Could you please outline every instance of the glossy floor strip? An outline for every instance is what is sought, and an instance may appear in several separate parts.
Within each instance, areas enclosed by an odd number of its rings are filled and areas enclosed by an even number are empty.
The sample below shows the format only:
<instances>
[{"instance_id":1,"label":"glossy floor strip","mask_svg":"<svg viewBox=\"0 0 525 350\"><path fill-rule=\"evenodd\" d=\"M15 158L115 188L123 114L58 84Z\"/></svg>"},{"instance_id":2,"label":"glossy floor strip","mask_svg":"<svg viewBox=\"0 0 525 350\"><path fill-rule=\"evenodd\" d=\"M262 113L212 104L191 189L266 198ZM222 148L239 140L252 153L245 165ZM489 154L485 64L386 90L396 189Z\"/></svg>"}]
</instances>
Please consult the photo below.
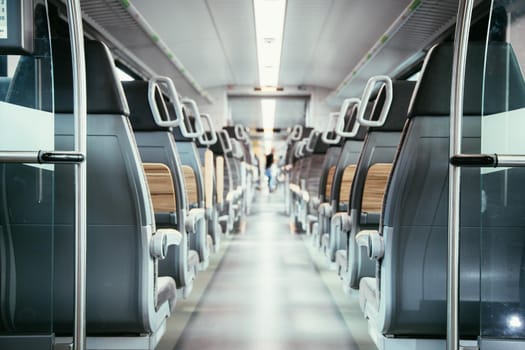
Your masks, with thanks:
<instances>
[{"instance_id":1,"label":"glossy floor strip","mask_svg":"<svg viewBox=\"0 0 525 350\"><path fill-rule=\"evenodd\" d=\"M279 192L270 194L260 194L254 204L252 214L246 218L246 233L228 238L219 255L215 256L208 271L200 275L191 297L178 303L175 314L169 321L167 333L157 349L198 349L202 350L221 349L359 349L364 350L375 349L367 334L365 321L360 312L356 296L348 296L343 293L334 271L329 271L323 258L309 246L308 238L290 233L289 220L283 213L283 197Z\"/></svg>"}]
</instances>

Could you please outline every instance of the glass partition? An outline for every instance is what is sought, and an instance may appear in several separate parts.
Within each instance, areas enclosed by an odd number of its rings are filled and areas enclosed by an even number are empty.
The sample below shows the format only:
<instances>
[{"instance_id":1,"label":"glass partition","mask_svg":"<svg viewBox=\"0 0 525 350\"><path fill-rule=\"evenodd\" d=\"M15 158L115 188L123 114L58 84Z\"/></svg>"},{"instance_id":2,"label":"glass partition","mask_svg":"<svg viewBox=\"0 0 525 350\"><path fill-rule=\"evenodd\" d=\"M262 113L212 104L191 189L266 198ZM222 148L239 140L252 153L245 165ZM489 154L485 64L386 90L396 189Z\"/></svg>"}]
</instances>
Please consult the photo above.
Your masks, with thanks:
<instances>
[{"instance_id":1,"label":"glass partition","mask_svg":"<svg viewBox=\"0 0 525 350\"><path fill-rule=\"evenodd\" d=\"M504 167L500 165L492 168L480 168L479 173L480 192L478 199L480 208L479 221L479 332L481 349L515 349L525 347L525 319L525 168L517 167ZM525 39L523 35L525 27L525 1L493 0L488 21L486 41L480 45L484 50L482 64L480 123L480 150L482 154L513 155L525 155L525 82L522 71L525 60ZM475 87L465 89L465 115L471 107L469 99L476 95ZM474 248L478 243L465 240L462 235L462 244L472 244ZM469 69L477 69L467 66L467 75ZM478 315L471 315L475 320ZM465 268L463 261L460 267ZM471 45L470 53L474 50Z\"/></svg>"},{"instance_id":2,"label":"glass partition","mask_svg":"<svg viewBox=\"0 0 525 350\"><path fill-rule=\"evenodd\" d=\"M53 330L54 254L54 194L55 181L53 165L10 163L0 163L0 349L33 349L50 348ZM30 1L0 1L0 39L9 40L24 35L25 26L32 27L32 47L22 49L0 40L0 151L23 151L54 150L53 76L52 49L50 39L47 4L44 0ZM11 21L24 24L18 28L11 26ZM27 23L28 17L33 22Z\"/></svg>"}]
</instances>

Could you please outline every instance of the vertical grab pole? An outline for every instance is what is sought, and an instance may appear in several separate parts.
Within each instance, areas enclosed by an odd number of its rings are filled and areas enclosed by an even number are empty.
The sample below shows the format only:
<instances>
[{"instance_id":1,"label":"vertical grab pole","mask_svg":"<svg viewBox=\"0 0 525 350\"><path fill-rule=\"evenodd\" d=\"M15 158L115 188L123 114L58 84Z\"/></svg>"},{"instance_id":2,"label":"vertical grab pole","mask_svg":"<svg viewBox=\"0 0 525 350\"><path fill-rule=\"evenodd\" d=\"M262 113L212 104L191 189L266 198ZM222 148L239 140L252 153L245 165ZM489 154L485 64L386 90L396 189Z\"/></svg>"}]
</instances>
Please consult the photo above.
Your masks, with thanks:
<instances>
[{"instance_id":1,"label":"vertical grab pole","mask_svg":"<svg viewBox=\"0 0 525 350\"><path fill-rule=\"evenodd\" d=\"M460 234L459 230L460 224L460 186L461 172L460 167L449 164L449 207L448 240L447 285L447 350L459 350L459 294L460 282L459 278L460 256ZM465 70L471 19L474 0L461 0L459 3L455 34L452 79L450 107L451 116L450 121L450 157L461 153L462 121L463 111L464 89Z\"/></svg>"},{"instance_id":2,"label":"vertical grab pole","mask_svg":"<svg viewBox=\"0 0 525 350\"><path fill-rule=\"evenodd\" d=\"M86 187L86 161L75 165L75 280L74 303L74 327L73 350L85 350L86 335L85 326L86 282L86 251L87 247L86 224L86 204L87 200ZM67 0L67 8L72 54L74 111L75 129L75 151L85 155L87 150L87 133L86 78L83 29L81 8L79 0Z\"/></svg>"}]
</instances>

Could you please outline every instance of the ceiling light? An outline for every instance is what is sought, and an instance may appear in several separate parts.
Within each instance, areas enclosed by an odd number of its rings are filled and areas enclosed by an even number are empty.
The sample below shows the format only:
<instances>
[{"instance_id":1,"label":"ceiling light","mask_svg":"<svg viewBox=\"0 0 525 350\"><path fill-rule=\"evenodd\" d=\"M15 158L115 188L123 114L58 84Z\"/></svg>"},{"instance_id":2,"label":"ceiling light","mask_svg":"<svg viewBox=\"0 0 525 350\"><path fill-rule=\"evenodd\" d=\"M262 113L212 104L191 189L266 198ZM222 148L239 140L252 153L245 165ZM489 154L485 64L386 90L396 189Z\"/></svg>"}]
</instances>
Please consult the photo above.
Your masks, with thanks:
<instances>
[{"instance_id":1,"label":"ceiling light","mask_svg":"<svg viewBox=\"0 0 525 350\"><path fill-rule=\"evenodd\" d=\"M278 82L282 46L286 4L286 0L253 0L254 8L257 45L257 50L259 73L259 84L262 86L277 86Z\"/></svg>"},{"instance_id":2,"label":"ceiling light","mask_svg":"<svg viewBox=\"0 0 525 350\"><path fill-rule=\"evenodd\" d=\"M265 148L265 152L267 153L271 151L272 145L273 134L273 130L275 123L276 99L261 99L261 103L262 119L264 132Z\"/></svg>"}]
</instances>

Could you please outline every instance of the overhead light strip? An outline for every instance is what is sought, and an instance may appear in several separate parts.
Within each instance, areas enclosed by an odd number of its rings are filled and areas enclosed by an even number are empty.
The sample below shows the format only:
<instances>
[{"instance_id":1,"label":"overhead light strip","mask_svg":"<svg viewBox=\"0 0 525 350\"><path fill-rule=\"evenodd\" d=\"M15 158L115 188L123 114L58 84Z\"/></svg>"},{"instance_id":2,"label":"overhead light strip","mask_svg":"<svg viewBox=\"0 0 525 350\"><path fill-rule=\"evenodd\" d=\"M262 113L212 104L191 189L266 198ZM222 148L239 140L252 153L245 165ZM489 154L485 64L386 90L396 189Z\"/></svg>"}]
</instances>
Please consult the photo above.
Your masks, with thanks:
<instances>
[{"instance_id":1,"label":"overhead light strip","mask_svg":"<svg viewBox=\"0 0 525 350\"><path fill-rule=\"evenodd\" d=\"M286 6L286 0L253 0L257 47L257 52L259 76L259 84L262 88L277 87L278 85L282 47ZM276 103L276 99L261 99L261 110L266 152L269 152L272 146L273 132L275 121Z\"/></svg>"},{"instance_id":2,"label":"overhead light strip","mask_svg":"<svg viewBox=\"0 0 525 350\"><path fill-rule=\"evenodd\" d=\"M286 6L286 0L253 0L254 7L257 47L257 51L259 74L259 84L262 86L277 86L278 82L282 47Z\"/></svg>"}]
</instances>

